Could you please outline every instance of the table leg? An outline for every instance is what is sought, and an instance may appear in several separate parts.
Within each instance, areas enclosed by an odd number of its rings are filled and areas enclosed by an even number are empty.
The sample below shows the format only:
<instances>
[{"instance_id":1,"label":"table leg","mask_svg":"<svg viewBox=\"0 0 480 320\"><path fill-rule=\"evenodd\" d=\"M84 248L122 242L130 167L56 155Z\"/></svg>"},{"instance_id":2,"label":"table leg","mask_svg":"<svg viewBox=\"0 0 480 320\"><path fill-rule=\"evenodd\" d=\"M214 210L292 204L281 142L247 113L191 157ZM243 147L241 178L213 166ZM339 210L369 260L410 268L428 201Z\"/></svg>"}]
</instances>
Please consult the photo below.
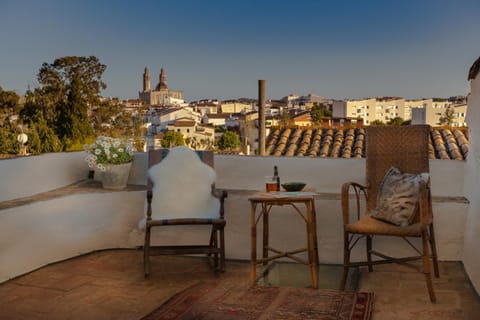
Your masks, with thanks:
<instances>
[{"instance_id":1,"label":"table leg","mask_svg":"<svg viewBox=\"0 0 480 320\"><path fill-rule=\"evenodd\" d=\"M252 202L251 205L251 264L250 281L250 285L251 287L255 286L256 278L256 221L255 223L256 208L257 204Z\"/></svg>"},{"instance_id":2,"label":"table leg","mask_svg":"<svg viewBox=\"0 0 480 320\"><path fill-rule=\"evenodd\" d=\"M319 263L318 244L317 233L316 213L315 204L315 200L312 200L313 223L313 227L314 243L315 252L316 264L318 267Z\"/></svg>"},{"instance_id":3,"label":"table leg","mask_svg":"<svg viewBox=\"0 0 480 320\"><path fill-rule=\"evenodd\" d=\"M269 222L268 209L266 204L262 204L263 224L263 259L269 258L268 257L269 237ZM264 261L262 265L267 265L267 261Z\"/></svg>"},{"instance_id":4,"label":"table leg","mask_svg":"<svg viewBox=\"0 0 480 320\"><path fill-rule=\"evenodd\" d=\"M307 232L308 250L308 254L310 270L312 282L312 288L318 288L317 269L317 261L315 252L314 235L314 224L313 226L314 219L314 213L313 208L312 201L306 201L307 213Z\"/></svg>"}]
</instances>

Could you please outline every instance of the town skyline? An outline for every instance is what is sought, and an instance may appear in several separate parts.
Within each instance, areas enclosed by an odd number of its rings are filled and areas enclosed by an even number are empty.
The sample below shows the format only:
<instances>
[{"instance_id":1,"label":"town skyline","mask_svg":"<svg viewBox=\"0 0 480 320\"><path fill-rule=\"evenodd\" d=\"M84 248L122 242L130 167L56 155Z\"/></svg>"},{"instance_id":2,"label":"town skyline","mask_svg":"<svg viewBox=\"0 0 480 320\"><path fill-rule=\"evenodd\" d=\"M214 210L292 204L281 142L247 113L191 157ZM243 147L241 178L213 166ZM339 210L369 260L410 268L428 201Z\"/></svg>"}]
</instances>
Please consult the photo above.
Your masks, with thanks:
<instances>
[{"instance_id":1,"label":"town skyline","mask_svg":"<svg viewBox=\"0 0 480 320\"><path fill-rule=\"evenodd\" d=\"M388 2L381 1L328 3L309 1L299 1L292 3L285 1L239 2L210 1L206 3L191 1L146 1L139 3L120 1L115 3L86 1L79 3L56 1L38 2L21 0L0 2L0 25L5 45L0 53L0 85L5 90L13 90L23 95L28 87L37 87L36 76L43 62L52 63L55 58L68 55L97 56L107 67L103 79L109 87L100 94L123 99L136 98L142 89L142 72L146 66L151 70L153 86L162 67L167 71L170 88L184 90L186 101L215 98L220 100L242 98L257 98L257 79L267 80L267 99L277 99L292 93L303 95L312 93L331 99L356 99L381 96L395 96L413 99L464 95L468 94L467 68L478 56L480 49L478 39L480 3L469 0L451 2L427 0L420 3L412 1Z\"/></svg>"}]
</instances>

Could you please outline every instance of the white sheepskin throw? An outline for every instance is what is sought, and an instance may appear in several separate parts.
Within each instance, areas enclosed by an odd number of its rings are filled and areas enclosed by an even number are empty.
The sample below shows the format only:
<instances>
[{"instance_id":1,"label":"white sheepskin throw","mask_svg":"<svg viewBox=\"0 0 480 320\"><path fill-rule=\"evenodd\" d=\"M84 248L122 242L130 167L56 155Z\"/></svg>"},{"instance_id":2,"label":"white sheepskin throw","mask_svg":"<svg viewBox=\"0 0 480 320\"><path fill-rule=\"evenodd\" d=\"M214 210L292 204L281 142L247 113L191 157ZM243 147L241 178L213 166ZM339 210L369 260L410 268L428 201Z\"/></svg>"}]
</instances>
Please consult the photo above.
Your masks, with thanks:
<instances>
[{"instance_id":1,"label":"white sheepskin throw","mask_svg":"<svg viewBox=\"0 0 480 320\"><path fill-rule=\"evenodd\" d=\"M220 204L219 200L211 195L211 187L216 179L216 173L210 166L202 162L196 153L187 147L174 147L161 162L151 167L148 172L149 177L153 183L152 215L152 219L201 218L219 218L219 212ZM139 222L139 229L145 228L146 217Z\"/></svg>"}]
</instances>

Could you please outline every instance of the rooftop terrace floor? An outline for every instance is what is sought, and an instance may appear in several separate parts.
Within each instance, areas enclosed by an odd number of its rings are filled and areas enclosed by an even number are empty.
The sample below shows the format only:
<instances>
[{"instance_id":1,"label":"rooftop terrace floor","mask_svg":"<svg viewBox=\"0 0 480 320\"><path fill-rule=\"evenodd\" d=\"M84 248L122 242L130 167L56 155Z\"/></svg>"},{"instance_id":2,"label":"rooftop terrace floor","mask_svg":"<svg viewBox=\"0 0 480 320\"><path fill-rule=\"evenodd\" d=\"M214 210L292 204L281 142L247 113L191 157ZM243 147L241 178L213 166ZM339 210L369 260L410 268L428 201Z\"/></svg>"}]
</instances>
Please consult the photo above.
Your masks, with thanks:
<instances>
[{"instance_id":1,"label":"rooftop terrace floor","mask_svg":"<svg viewBox=\"0 0 480 320\"><path fill-rule=\"evenodd\" d=\"M227 261L227 271L221 275L213 273L204 258L188 257L152 257L152 274L147 280L143 275L143 256L140 250L108 250L85 255L47 266L33 272L0 284L0 316L1 320L16 319L139 319L160 305L174 294L188 287L198 280L219 282L246 288L249 280L249 263L245 261ZM373 274L361 268L358 291L366 291L375 292L376 298L374 307L373 320L389 319L480 319L480 299L472 288L460 262L440 262L440 278L433 281L437 296L437 304L430 304L423 276L410 268L394 265L375 266Z\"/></svg>"}]
</instances>

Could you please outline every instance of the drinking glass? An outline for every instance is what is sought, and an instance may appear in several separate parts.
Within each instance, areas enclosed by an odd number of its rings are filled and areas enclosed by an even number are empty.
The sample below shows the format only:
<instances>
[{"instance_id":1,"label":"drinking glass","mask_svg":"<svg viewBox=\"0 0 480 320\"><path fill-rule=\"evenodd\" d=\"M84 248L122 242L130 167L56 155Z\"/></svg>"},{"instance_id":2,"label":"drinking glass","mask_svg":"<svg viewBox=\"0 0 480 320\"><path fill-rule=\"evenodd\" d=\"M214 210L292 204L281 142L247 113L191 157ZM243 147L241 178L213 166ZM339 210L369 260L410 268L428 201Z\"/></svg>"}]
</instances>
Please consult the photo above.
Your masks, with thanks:
<instances>
[{"instance_id":1,"label":"drinking glass","mask_svg":"<svg viewBox=\"0 0 480 320\"><path fill-rule=\"evenodd\" d=\"M275 176L267 176L265 177L266 187L266 191L269 192L279 191L277 188L277 180Z\"/></svg>"}]
</instances>

